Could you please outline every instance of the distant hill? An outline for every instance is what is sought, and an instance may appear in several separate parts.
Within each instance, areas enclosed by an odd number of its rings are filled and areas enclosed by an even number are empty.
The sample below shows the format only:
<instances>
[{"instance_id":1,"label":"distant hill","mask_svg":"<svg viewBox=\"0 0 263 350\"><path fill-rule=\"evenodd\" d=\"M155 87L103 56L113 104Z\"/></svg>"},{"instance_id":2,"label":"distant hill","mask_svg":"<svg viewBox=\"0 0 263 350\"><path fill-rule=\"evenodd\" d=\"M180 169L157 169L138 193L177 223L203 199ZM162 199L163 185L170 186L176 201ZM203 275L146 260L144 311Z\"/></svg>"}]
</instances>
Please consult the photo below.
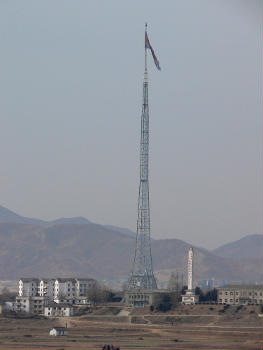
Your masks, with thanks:
<instances>
[{"instance_id":1,"label":"distant hill","mask_svg":"<svg viewBox=\"0 0 263 350\"><path fill-rule=\"evenodd\" d=\"M16 279L22 277L34 276L38 277L45 276L53 277L58 276L87 276L99 279L120 279L127 278L131 270L135 245L135 233L129 230L109 225L100 225L92 223L84 217L63 218L52 221L46 221L23 217L5 208L0 206L0 279ZM259 252L262 245L262 235L252 235L220 247L212 252L201 248L195 247L195 258L194 275L197 280L211 278L232 280L255 281L263 278L263 269L259 269ZM160 240L152 240L152 250L154 270L158 278L162 280L167 280L171 272L175 270L180 274L187 275L187 254L190 244L178 239L164 239Z\"/></svg>"},{"instance_id":2,"label":"distant hill","mask_svg":"<svg viewBox=\"0 0 263 350\"><path fill-rule=\"evenodd\" d=\"M48 226L66 224L91 224L92 222L87 219L83 217L61 218L54 220L50 221L46 221L32 218L24 217L0 205L0 223L15 223L30 224L44 226ZM126 228L122 228L115 226L109 225L105 225L106 228L111 229L114 231L117 231L125 235L131 236L135 236L136 234L130 230Z\"/></svg>"},{"instance_id":3,"label":"distant hill","mask_svg":"<svg viewBox=\"0 0 263 350\"><path fill-rule=\"evenodd\" d=\"M83 217L74 217L70 218L61 218L48 222L46 222L50 225L54 225L69 224L91 224L91 221Z\"/></svg>"},{"instance_id":4,"label":"distant hill","mask_svg":"<svg viewBox=\"0 0 263 350\"><path fill-rule=\"evenodd\" d=\"M132 231L129 229L115 226L111 225L104 225L105 228L118 232L119 232L128 236L132 237L136 237L136 233Z\"/></svg>"},{"instance_id":5,"label":"distant hill","mask_svg":"<svg viewBox=\"0 0 263 350\"><path fill-rule=\"evenodd\" d=\"M15 223L1 223L0 228L0 279L17 279L22 276L34 276L38 277L45 276L53 277L58 276L87 276L99 279L122 279L128 276L132 265L135 243L135 238L107 229L103 225L89 224L69 224L45 226ZM246 270L239 262L234 262L229 259L220 257L203 249L195 248L195 279L212 278L235 280L258 280L258 271L253 264L246 265ZM169 279L170 272L175 270L186 275L187 253L190 245L183 241L175 239L153 240L152 245L153 262L156 275L161 279Z\"/></svg>"},{"instance_id":6,"label":"distant hill","mask_svg":"<svg viewBox=\"0 0 263 350\"><path fill-rule=\"evenodd\" d=\"M224 245L212 251L215 254L221 257L235 259L245 258L246 259L262 259L263 255L263 235L253 234L254 235L249 235L242 238L238 240Z\"/></svg>"},{"instance_id":7,"label":"distant hill","mask_svg":"<svg viewBox=\"0 0 263 350\"><path fill-rule=\"evenodd\" d=\"M0 205L0 223L19 223L30 224L43 225L48 224L44 221L39 219L34 219L21 216L10 210Z\"/></svg>"}]
</instances>

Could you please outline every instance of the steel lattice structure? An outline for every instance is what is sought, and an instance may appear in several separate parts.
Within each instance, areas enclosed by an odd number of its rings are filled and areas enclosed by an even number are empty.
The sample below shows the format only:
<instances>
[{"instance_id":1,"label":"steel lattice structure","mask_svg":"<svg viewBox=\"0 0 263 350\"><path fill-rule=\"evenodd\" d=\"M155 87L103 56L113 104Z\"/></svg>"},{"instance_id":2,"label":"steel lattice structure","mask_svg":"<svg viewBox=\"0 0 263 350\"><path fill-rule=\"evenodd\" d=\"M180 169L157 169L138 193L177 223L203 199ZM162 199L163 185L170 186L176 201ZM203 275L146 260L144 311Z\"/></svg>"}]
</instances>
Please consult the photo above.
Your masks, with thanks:
<instances>
[{"instance_id":1,"label":"steel lattice structure","mask_svg":"<svg viewBox=\"0 0 263 350\"><path fill-rule=\"evenodd\" d=\"M148 84L147 61L147 51L145 47L145 66L143 86L143 99L141 119L141 130L140 153L140 183L139 187L138 210L136 243L133 266L132 272L128 281L128 290L137 289L143 289L152 290L157 289L157 284L153 273L152 264L151 248L150 227L149 189L148 171L149 167L148 165L149 153L149 117L148 94Z\"/></svg>"}]
</instances>

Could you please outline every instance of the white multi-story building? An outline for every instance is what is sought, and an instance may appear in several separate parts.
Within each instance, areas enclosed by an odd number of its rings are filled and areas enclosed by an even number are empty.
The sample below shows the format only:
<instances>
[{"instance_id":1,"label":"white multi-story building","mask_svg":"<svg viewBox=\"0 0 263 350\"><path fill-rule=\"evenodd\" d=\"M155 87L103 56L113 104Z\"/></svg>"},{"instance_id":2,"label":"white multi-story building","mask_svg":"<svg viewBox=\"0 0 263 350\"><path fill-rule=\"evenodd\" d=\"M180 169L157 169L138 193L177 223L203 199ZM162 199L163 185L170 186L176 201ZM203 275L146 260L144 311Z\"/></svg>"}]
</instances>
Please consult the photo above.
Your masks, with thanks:
<instances>
[{"instance_id":1,"label":"white multi-story building","mask_svg":"<svg viewBox=\"0 0 263 350\"><path fill-rule=\"evenodd\" d=\"M55 298L68 297L75 297L76 295L76 279L74 278L59 278L55 280L55 291L54 296Z\"/></svg>"},{"instance_id":2,"label":"white multi-story building","mask_svg":"<svg viewBox=\"0 0 263 350\"><path fill-rule=\"evenodd\" d=\"M38 296L17 296L16 299L15 307L15 311L36 314L43 314L44 312L44 307L47 303L48 302L47 298Z\"/></svg>"},{"instance_id":3,"label":"white multi-story building","mask_svg":"<svg viewBox=\"0 0 263 350\"><path fill-rule=\"evenodd\" d=\"M37 296L38 294L39 279L35 278L22 278L19 280L18 289L18 295L21 296Z\"/></svg>"},{"instance_id":4,"label":"white multi-story building","mask_svg":"<svg viewBox=\"0 0 263 350\"><path fill-rule=\"evenodd\" d=\"M73 304L81 306L90 305L88 298L88 289L97 283L95 279L82 278L78 279L74 278L41 279L31 278L23 278L19 280L18 295L16 299L15 308L16 312L24 312L42 314L44 313L44 308L46 304L53 301L59 304L65 303L72 306ZM61 313L60 312L61 305L52 310L55 312Z\"/></svg>"},{"instance_id":5,"label":"white multi-story building","mask_svg":"<svg viewBox=\"0 0 263 350\"><path fill-rule=\"evenodd\" d=\"M218 293L218 303L221 304L237 305L240 304L256 304L263 305L263 285L225 285L227 286L220 287L217 289Z\"/></svg>"},{"instance_id":6,"label":"white multi-story building","mask_svg":"<svg viewBox=\"0 0 263 350\"><path fill-rule=\"evenodd\" d=\"M85 279L79 278L77 279L76 280L76 296L87 296L87 295L89 288L93 287L96 283L97 282L93 279Z\"/></svg>"},{"instance_id":7,"label":"white multi-story building","mask_svg":"<svg viewBox=\"0 0 263 350\"><path fill-rule=\"evenodd\" d=\"M52 299L55 297L55 279L41 279L39 285L39 294L40 296L44 296L48 297Z\"/></svg>"}]
</instances>

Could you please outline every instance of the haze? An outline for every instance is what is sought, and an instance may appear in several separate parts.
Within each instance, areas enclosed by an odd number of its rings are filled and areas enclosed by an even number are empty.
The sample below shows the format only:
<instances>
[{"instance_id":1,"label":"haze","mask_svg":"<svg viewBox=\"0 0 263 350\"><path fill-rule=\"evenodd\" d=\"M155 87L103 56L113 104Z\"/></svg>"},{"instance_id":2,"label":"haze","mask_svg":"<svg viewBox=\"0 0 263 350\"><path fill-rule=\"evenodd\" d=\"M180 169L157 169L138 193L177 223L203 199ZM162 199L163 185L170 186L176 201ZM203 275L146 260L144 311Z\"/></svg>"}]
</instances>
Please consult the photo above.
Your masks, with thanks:
<instances>
[{"instance_id":1,"label":"haze","mask_svg":"<svg viewBox=\"0 0 263 350\"><path fill-rule=\"evenodd\" d=\"M149 54L150 154L150 190L152 233L153 238L178 238L203 247L212 248L245 235L262 232L261 207L261 113L261 83L262 1L223 0L109 1L26 0L8 1L0 0L0 72L1 76L0 179L1 193L0 204L25 216L51 220L60 217L84 216L94 222L136 229L139 164L140 120L144 55L144 22L148 21L148 34L162 68L161 72L157 71Z\"/></svg>"}]
</instances>

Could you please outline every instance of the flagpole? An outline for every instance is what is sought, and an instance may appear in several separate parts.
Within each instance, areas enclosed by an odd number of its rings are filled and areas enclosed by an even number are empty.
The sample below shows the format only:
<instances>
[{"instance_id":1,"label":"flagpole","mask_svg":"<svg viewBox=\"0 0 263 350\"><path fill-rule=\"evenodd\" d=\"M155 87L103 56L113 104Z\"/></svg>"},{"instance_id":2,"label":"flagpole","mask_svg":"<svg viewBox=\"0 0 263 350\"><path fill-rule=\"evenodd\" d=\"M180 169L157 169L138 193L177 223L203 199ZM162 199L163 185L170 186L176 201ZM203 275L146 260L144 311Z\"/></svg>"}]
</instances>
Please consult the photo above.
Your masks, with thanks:
<instances>
[{"instance_id":1,"label":"flagpole","mask_svg":"<svg viewBox=\"0 0 263 350\"><path fill-rule=\"evenodd\" d=\"M146 41L145 44L145 63L144 78L144 82L147 82L148 81L147 66L147 54ZM146 40L147 26L147 21L145 24L145 38Z\"/></svg>"}]
</instances>

